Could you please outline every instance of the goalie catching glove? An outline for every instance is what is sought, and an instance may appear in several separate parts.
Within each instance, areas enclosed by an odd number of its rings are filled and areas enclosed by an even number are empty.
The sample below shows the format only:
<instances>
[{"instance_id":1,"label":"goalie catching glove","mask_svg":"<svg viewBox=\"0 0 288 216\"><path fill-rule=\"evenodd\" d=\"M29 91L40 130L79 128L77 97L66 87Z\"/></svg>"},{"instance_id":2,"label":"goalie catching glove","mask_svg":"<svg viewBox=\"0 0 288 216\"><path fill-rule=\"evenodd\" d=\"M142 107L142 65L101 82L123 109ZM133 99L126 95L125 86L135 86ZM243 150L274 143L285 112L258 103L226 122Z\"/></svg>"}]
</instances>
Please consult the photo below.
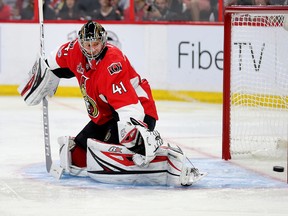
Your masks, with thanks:
<instances>
[{"instance_id":1,"label":"goalie catching glove","mask_svg":"<svg viewBox=\"0 0 288 216\"><path fill-rule=\"evenodd\" d=\"M119 142L131 151L136 153L132 158L134 162L137 166L143 167L147 167L151 161L155 158L158 148L163 145L163 141L158 131L156 130L151 131L148 129L146 124L133 118L129 118L131 122L124 123L120 121L118 124Z\"/></svg>"},{"instance_id":2,"label":"goalie catching glove","mask_svg":"<svg viewBox=\"0 0 288 216\"><path fill-rule=\"evenodd\" d=\"M28 78L19 86L18 91L24 99L25 102L29 105L36 105L40 103L44 97L48 96L52 97L55 93L57 89L60 79L52 72L47 64L43 58L38 54L37 58L32 68L28 74Z\"/></svg>"}]
</instances>

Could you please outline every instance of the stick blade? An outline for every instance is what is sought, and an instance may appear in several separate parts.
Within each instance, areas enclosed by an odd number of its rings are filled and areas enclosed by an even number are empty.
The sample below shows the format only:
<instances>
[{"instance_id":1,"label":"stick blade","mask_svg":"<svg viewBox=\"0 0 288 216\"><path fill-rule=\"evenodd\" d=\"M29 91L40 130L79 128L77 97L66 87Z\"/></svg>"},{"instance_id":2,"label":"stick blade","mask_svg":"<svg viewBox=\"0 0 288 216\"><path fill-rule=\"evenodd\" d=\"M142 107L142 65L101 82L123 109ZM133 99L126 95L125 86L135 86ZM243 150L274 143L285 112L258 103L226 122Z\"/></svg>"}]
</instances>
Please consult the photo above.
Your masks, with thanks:
<instances>
[{"instance_id":1,"label":"stick blade","mask_svg":"<svg viewBox=\"0 0 288 216\"><path fill-rule=\"evenodd\" d=\"M46 155L46 169L48 173L49 173L52 167L52 161L51 157L47 157Z\"/></svg>"},{"instance_id":2,"label":"stick blade","mask_svg":"<svg viewBox=\"0 0 288 216\"><path fill-rule=\"evenodd\" d=\"M52 163L51 167L49 171L50 174L54 177L59 180L61 177L64 171L64 170L63 168Z\"/></svg>"}]
</instances>

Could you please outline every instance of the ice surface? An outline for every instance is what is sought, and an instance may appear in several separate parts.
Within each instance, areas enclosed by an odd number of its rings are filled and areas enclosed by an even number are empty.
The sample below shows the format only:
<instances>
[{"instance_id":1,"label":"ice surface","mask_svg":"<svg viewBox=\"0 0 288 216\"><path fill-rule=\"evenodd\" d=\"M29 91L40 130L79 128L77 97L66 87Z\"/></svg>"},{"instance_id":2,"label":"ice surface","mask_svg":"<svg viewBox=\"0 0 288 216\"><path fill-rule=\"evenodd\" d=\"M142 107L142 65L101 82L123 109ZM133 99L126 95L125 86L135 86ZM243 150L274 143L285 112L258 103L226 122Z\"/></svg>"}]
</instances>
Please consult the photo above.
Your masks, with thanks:
<instances>
[{"instance_id":1,"label":"ice surface","mask_svg":"<svg viewBox=\"0 0 288 216\"><path fill-rule=\"evenodd\" d=\"M73 177L65 175L60 181L46 173L45 163L41 105L28 107L20 97L0 97L0 212L0 216L68 215L97 215L101 216L108 215L115 216L126 215L153 215L162 216L172 215L191 216L230 215L260 216L267 215L276 216L288 214L288 187L286 181L287 173L276 173L272 171L273 165L279 165L272 161L233 160L228 162L221 159L221 120L222 110L220 105L215 105L192 102L187 103L177 102L157 101L160 119L157 125L162 137L167 141L182 147L197 168L210 174L191 187L131 186L100 184L88 178ZM53 160L59 163L57 137L65 135L76 135L89 120L85 111L84 102L79 98L55 98L49 99L49 107L51 146Z\"/></svg>"}]
</instances>

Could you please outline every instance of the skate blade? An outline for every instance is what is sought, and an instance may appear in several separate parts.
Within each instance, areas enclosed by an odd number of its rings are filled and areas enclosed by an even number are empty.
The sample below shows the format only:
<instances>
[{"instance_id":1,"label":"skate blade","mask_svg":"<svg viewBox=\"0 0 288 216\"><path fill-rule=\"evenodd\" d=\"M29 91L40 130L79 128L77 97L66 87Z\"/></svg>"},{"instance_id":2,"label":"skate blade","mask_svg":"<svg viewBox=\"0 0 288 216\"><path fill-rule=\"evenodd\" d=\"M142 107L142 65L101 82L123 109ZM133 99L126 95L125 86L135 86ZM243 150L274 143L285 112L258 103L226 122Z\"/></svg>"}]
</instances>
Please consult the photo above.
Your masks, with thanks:
<instances>
[{"instance_id":1,"label":"skate blade","mask_svg":"<svg viewBox=\"0 0 288 216\"><path fill-rule=\"evenodd\" d=\"M200 172L202 173L198 173L200 174L196 176L193 178L192 184L193 184L204 178L204 177L208 175L208 173L206 172Z\"/></svg>"},{"instance_id":2,"label":"skate blade","mask_svg":"<svg viewBox=\"0 0 288 216\"><path fill-rule=\"evenodd\" d=\"M64 171L65 170L61 167L54 164L52 164L49 172L52 176L59 180L61 177Z\"/></svg>"}]
</instances>

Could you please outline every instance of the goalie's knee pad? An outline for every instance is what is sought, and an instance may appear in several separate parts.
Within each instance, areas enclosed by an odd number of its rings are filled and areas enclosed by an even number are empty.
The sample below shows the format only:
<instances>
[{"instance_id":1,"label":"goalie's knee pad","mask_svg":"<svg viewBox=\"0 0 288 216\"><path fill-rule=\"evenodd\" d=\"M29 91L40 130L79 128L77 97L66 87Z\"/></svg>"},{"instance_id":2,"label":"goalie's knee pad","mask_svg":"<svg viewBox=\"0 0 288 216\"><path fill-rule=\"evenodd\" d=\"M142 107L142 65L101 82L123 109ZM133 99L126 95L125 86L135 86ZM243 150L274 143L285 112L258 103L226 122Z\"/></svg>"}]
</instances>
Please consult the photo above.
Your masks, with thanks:
<instances>
[{"instance_id":1,"label":"goalie's knee pad","mask_svg":"<svg viewBox=\"0 0 288 216\"><path fill-rule=\"evenodd\" d=\"M60 146L60 152L59 150L60 160L60 165L68 175L69 174L76 176L87 176L87 169L85 168L78 167L74 165L72 165L72 161L71 150L75 147L75 143L73 138L69 136L63 136L58 138L58 142Z\"/></svg>"},{"instance_id":2,"label":"goalie's knee pad","mask_svg":"<svg viewBox=\"0 0 288 216\"><path fill-rule=\"evenodd\" d=\"M197 168L196 168L191 164L188 163L189 161L186 156L183 152L178 146L176 147L171 147L169 144L167 155L168 159L167 164L167 173L168 171L167 180L167 185L174 185L189 186L191 185L202 178L208 174L205 173L200 173Z\"/></svg>"}]
</instances>

